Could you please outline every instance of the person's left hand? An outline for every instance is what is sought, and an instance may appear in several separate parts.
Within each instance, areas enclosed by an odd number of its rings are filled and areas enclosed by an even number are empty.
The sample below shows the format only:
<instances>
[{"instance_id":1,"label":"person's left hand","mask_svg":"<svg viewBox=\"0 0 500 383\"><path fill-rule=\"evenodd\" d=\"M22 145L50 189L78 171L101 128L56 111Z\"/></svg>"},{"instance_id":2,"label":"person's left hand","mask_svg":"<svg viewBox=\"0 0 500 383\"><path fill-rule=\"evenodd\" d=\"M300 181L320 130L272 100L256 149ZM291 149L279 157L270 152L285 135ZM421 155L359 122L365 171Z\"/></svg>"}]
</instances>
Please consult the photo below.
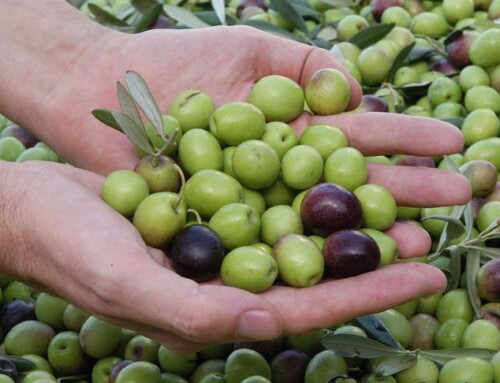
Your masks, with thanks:
<instances>
[{"instance_id":1,"label":"person's left hand","mask_svg":"<svg viewBox=\"0 0 500 383\"><path fill-rule=\"evenodd\" d=\"M46 291L63 298L91 314L154 339L177 351L187 352L199 350L216 343L229 343L244 340L266 340L292 333L302 333L332 326L360 315L380 311L418 296L440 292L445 286L445 277L439 270L429 265L416 263L397 264L355 277L338 280L326 279L316 286L300 289L277 285L258 295L224 285L217 279L201 284L180 276L172 270L167 256L161 251L148 247L130 222L107 206L99 196L103 177L91 172L56 163L32 161L21 164L0 162L0 171L6 184L0 191L0 196L10 202L3 205L2 217L10 225L0 233L3 241L10 244L8 252L2 252L2 270ZM412 256L413 252L411 241L401 239L399 243L402 257ZM426 241L425 231L410 233L416 242Z\"/></svg>"}]
</instances>

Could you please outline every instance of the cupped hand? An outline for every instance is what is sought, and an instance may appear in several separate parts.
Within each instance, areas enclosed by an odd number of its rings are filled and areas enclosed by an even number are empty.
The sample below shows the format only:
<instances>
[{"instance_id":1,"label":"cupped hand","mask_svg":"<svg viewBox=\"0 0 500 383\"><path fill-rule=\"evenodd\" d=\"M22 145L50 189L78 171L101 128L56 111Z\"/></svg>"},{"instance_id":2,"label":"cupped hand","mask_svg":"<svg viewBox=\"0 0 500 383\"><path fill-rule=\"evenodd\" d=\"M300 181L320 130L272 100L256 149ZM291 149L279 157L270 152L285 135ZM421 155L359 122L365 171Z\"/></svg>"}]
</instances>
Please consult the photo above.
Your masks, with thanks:
<instances>
[{"instance_id":1,"label":"cupped hand","mask_svg":"<svg viewBox=\"0 0 500 383\"><path fill-rule=\"evenodd\" d=\"M159 341L178 351L194 351L215 343L272 339L287 333L300 333L330 326L367 313L380 311L415 297L442 291L446 280L439 270L424 264L397 264L355 277L334 281L330 280L309 288L299 289L276 285L260 295L221 285L220 281L202 284L181 277L170 269L168 258L160 251L147 247L131 223L106 205L98 195L104 177L68 165L49 163L30 162L21 164L2 164L2 172L7 186L1 190L2 197L9 196L11 203L3 213L10 223L5 240L16 244L6 255L5 270L34 285L65 298L89 313L125 327L130 328ZM26 192L27 188L38 192Z\"/></svg>"},{"instance_id":2,"label":"cupped hand","mask_svg":"<svg viewBox=\"0 0 500 383\"><path fill-rule=\"evenodd\" d=\"M70 164L96 173L58 164L3 164L11 183L0 192L14 199L13 209L2 212L14 221L2 238L20 244L5 264L19 277L56 292L91 313L142 333L180 350L199 349L212 343L251 339L271 339L285 333L306 331L329 326L369 312L379 311L419 296L440 291L445 287L445 276L433 267L423 264L396 264L353 278L325 282L310 288L300 289L278 286L258 295L217 284L199 285L172 272L164 254L146 246L130 222L113 211L102 202L98 194L103 175L117 168L132 168L137 160L133 146L123 134L98 122L90 113L95 108L119 109L115 83L123 80L127 70L135 70L145 78L164 112L177 93L189 88L198 88L212 96L218 106L228 101L245 100L254 82L267 75L278 74L292 78L303 86L316 69L327 67L343 68L326 50L296 43L246 27L221 27L193 30L150 31L136 35L125 35L99 27L92 41L78 41L79 49L64 65L63 78L48 90L43 101L37 102L36 119L25 117L20 120ZM299 133L312 123L325 122L337 126L345 132L351 145L368 155L387 154L440 155L461 151L463 144L461 133L451 125L436 120L392 114L351 112L335 116L315 117L305 113L292 123ZM470 184L460 175L435 169L403 167L371 164L368 181L386 186L401 206L438 206L464 204L470 196ZM424 229L398 222L388 232L398 243L400 258L408 258L425 255L430 250L430 239ZM357 105L361 97L360 87L349 76L352 88L351 110ZM91 22L75 15L74 22L92 30ZM50 62L40 72L51 70ZM59 64L65 57L54 55Z\"/></svg>"}]
</instances>

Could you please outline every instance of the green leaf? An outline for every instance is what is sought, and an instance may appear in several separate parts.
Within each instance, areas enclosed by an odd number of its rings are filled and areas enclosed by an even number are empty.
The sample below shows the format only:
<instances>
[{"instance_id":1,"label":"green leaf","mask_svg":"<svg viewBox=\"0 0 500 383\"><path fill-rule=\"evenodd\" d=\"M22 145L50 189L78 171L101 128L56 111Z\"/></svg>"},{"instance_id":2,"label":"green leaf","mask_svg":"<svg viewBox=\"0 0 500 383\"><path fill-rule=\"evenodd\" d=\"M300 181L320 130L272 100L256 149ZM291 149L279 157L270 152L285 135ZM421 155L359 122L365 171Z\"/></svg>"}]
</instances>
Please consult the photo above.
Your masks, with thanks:
<instances>
[{"instance_id":1,"label":"green leaf","mask_svg":"<svg viewBox=\"0 0 500 383\"><path fill-rule=\"evenodd\" d=\"M342 356L351 358L353 357L357 357L369 359L374 358L391 355L396 355L404 352L385 345L374 340L360 336L348 334L331 334L322 338L321 342L325 347L338 353Z\"/></svg>"},{"instance_id":2,"label":"green leaf","mask_svg":"<svg viewBox=\"0 0 500 383\"><path fill-rule=\"evenodd\" d=\"M122 131L120 126L116 120L114 118L112 114L113 111L105 109L94 109L93 111L92 109L92 114L96 119L105 124L111 127L120 131Z\"/></svg>"},{"instance_id":3,"label":"green leaf","mask_svg":"<svg viewBox=\"0 0 500 383\"><path fill-rule=\"evenodd\" d=\"M241 25L246 25L254 27L263 31L271 33L296 41L303 42L303 40L298 36L282 28L261 20L255 20L247 19L245 20L241 20L236 24Z\"/></svg>"},{"instance_id":4,"label":"green leaf","mask_svg":"<svg viewBox=\"0 0 500 383\"><path fill-rule=\"evenodd\" d=\"M415 45L416 43L414 42L409 45L403 48L398 54L394 60L392 65L389 71L387 76L387 80L388 82L392 82L393 77L396 71L404 65L411 51Z\"/></svg>"},{"instance_id":5,"label":"green leaf","mask_svg":"<svg viewBox=\"0 0 500 383\"><path fill-rule=\"evenodd\" d=\"M125 78L125 81L130 94L133 99L144 113L155 129L163 135L163 121L161 113L157 104L150 90L145 81L137 72L131 71L127 71Z\"/></svg>"},{"instance_id":6,"label":"green leaf","mask_svg":"<svg viewBox=\"0 0 500 383\"><path fill-rule=\"evenodd\" d=\"M470 200L465 206L463 213L463 218L465 223L466 233L465 240L469 240L472 234L472 233L474 226L474 219L473 214L472 203ZM454 161L449 160L452 162Z\"/></svg>"},{"instance_id":7,"label":"green leaf","mask_svg":"<svg viewBox=\"0 0 500 383\"><path fill-rule=\"evenodd\" d=\"M325 43L329 44L331 49L332 45L330 41L336 40L338 36L337 30L331 26L327 26L323 28L316 34L316 38L325 41ZM315 45L320 46L320 43ZM330 49L325 47L324 47L326 49Z\"/></svg>"},{"instance_id":8,"label":"green leaf","mask_svg":"<svg viewBox=\"0 0 500 383\"><path fill-rule=\"evenodd\" d=\"M461 173L458 166L457 165L449 156L444 156L443 160L444 160L446 164L448 169L456 173Z\"/></svg>"},{"instance_id":9,"label":"green leaf","mask_svg":"<svg viewBox=\"0 0 500 383\"><path fill-rule=\"evenodd\" d=\"M225 5L224 0L211 0L211 3L214 10L217 15L221 25L226 25L225 10Z\"/></svg>"},{"instance_id":10,"label":"green leaf","mask_svg":"<svg viewBox=\"0 0 500 383\"><path fill-rule=\"evenodd\" d=\"M423 81L425 82L411 83L395 88L402 93L405 99L412 99L419 98L423 96L427 95L428 89L432 81Z\"/></svg>"},{"instance_id":11,"label":"green leaf","mask_svg":"<svg viewBox=\"0 0 500 383\"><path fill-rule=\"evenodd\" d=\"M313 45L324 49L329 50L332 46L333 45L332 43L321 38L314 38L312 41Z\"/></svg>"},{"instance_id":12,"label":"green leaf","mask_svg":"<svg viewBox=\"0 0 500 383\"><path fill-rule=\"evenodd\" d=\"M384 360L380 363L375 366L374 371L384 376L390 376L399 372L407 369L415 365L417 361L417 358L415 354L402 354L400 355L396 355L390 358Z\"/></svg>"},{"instance_id":13,"label":"green leaf","mask_svg":"<svg viewBox=\"0 0 500 383\"><path fill-rule=\"evenodd\" d=\"M152 7L159 4L158 0L131 0L131 4L135 9L141 13L143 13L147 11Z\"/></svg>"},{"instance_id":14,"label":"green leaf","mask_svg":"<svg viewBox=\"0 0 500 383\"><path fill-rule=\"evenodd\" d=\"M139 16L139 13L138 13L136 8L131 4L124 4L115 14L116 17L122 20L129 22L130 18Z\"/></svg>"},{"instance_id":15,"label":"green leaf","mask_svg":"<svg viewBox=\"0 0 500 383\"><path fill-rule=\"evenodd\" d=\"M149 154L154 154L154 149L144 131L128 116L125 113L117 111L111 111L113 117L117 122L121 128L121 129L130 140L131 141L140 148Z\"/></svg>"},{"instance_id":16,"label":"green leaf","mask_svg":"<svg viewBox=\"0 0 500 383\"><path fill-rule=\"evenodd\" d=\"M459 248L456 247L450 251L450 269L451 275L448 280L447 287L446 291L450 291L458 288L461 276L461 253Z\"/></svg>"},{"instance_id":17,"label":"green leaf","mask_svg":"<svg viewBox=\"0 0 500 383\"><path fill-rule=\"evenodd\" d=\"M447 243L453 240L458 238L466 232L466 228L460 218L464 209L464 206L454 206L450 215L451 216L442 216L442 220L446 221L444 228L439 240L438 245L437 251L440 252Z\"/></svg>"},{"instance_id":18,"label":"green leaf","mask_svg":"<svg viewBox=\"0 0 500 383\"><path fill-rule=\"evenodd\" d=\"M420 45L415 45L413 49L411 51L408 58L410 63L417 61L425 60L429 59L432 55L436 53L436 49L432 47Z\"/></svg>"},{"instance_id":19,"label":"green leaf","mask_svg":"<svg viewBox=\"0 0 500 383\"><path fill-rule=\"evenodd\" d=\"M368 314L370 315L361 316L354 319L353 322L355 325L363 329L369 338L373 339L387 346L392 348L399 349L400 347L398 343L378 315L374 314Z\"/></svg>"},{"instance_id":20,"label":"green leaf","mask_svg":"<svg viewBox=\"0 0 500 383\"><path fill-rule=\"evenodd\" d=\"M447 35L443 41L443 45L447 46L448 45L454 41L456 39L463 35L463 30L461 29L453 31Z\"/></svg>"},{"instance_id":21,"label":"green leaf","mask_svg":"<svg viewBox=\"0 0 500 383\"><path fill-rule=\"evenodd\" d=\"M186 9L181 7L167 4L162 7L167 15L179 23L184 25L190 28L200 28L209 27L210 25L204 22L194 15L193 13Z\"/></svg>"},{"instance_id":22,"label":"green leaf","mask_svg":"<svg viewBox=\"0 0 500 383\"><path fill-rule=\"evenodd\" d=\"M486 255L489 259L500 258L500 248L486 247L482 247L470 246L467 248L473 249L478 251L482 254Z\"/></svg>"},{"instance_id":23,"label":"green leaf","mask_svg":"<svg viewBox=\"0 0 500 383\"><path fill-rule=\"evenodd\" d=\"M387 35L393 28L395 24L391 23L392 24L376 24L362 30L357 33L348 40L349 42L354 44L361 49L363 49L375 43Z\"/></svg>"},{"instance_id":24,"label":"green leaf","mask_svg":"<svg viewBox=\"0 0 500 383\"><path fill-rule=\"evenodd\" d=\"M133 99L123 84L117 81L117 91L119 102L122 112L131 118L136 124L142 128L144 128L142 120L136 105Z\"/></svg>"},{"instance_id":25,"label":"green leaf","mask_svg":"<svg viewBox=\"0 0 500 383\"><path fill-rule=\"evenodd\" d=\"M141 13L141 15L133 24L134 32L137 33L150 29L150 28L158 18L161 13L162 5L157 3L145 11Z\"/></svg>"},{"instance_id":26,"label":"green leaf","mask_svg":"<svg viewBox=\"0 0 500 383\"><path fill-rule=\"evenodd\" d=\"M351 7L354 5L354 1L352 0L322 0L319 2L335 7Z\"/></svg>"},{"instance_id":27,"label":"green leaf","mask_svg":"<svg viewBox=\"0 0 500 383\"><path fill-rule=\"evenodd\" d=\"M463 223L457 218L451 216L443 215L432 215L430 216L429 216L421 218L421 221L423 221L431 219L441 220L450 223L452 223L459 226L463 227Z\"/></svg>"},{"instance_id":28,"label":"green leaf","mask_svg":"<svg viewBox=\"0 0 500 383\"><path fill-rule=\"evenodd\" d=\"M201 11L193 12L194 15L204 22L211 26L219 25L220 21L217 15L214 10L199 10ZM234 25L239 20L227 14L225 15L226 25Z\"/></svg>"},{"instance_id":29,"label":"green leaf","mask_svg":"<svg viewBox=\"0 0 500 383\"><path fill-rule=\"evenodd\" d=\"M479 296L477 287L476 278L478 272L480 268L480 253L476 250L473 249L468 251L466 261L466 265L465 269L467 284L467 291L470 302L474 310L476 317L481 317L480 306L481 308L481 299Z\"/></svg>"},{"instance_id":30,"label":"green leaf","mask_svg":"<svg viewBox=\"0 0 500 383\"><path fill-rule=\"evenodd\" d=\"M288 0L288 1L293 7L303 18L306 17L316 19L314 20L320 21L321 17L321 13L318 12L311 4L304 0Z\"/></svg>"},{"instance_id":31,"label":"green leaf","mask_svg":"<svg viewBox=\"0 0 500 383\"><path fill-rule=\"evenodd\" d=\"M30 360L18 356L6 355L8 356L3 356L8 359L14 363L18 372L25 372L33 370L37 368L36 364Z\"/></svg>"},{"instance_id":32,"label":"green leaf","mask_svg":"<svg viewBox=\"0 0 500 383\"><path fill-rule=\"evenodd\" d=\"M87 1L85 0L67 0L67 2L73 6L78 9L80 9L82 5Z\"/></svg>"},{"instance_id":33,"label":"green leaf","mask_svg":"<svg viewBox=\"0 0 500 383\"><path fill-rule=\"evenodd\" d=\"M500 218L494 221L484 229L481 233L483 235L491 232L497 228L500 227Z\"/></svg>"},{"instance_id":34,"label":"green leaf","mask_svg":"<svg viewBox=\"0 0 500 383\"><path fill-rule=\"evenodd\" d=\"M128 25L126 22L118 18L106 11L96 5L92 3L88 3L88 8L95 18L98 23L109 26L127 27Z\"/></svg>"},{"instance_id":35,"label":"green leaf","mask_svg":"<svg viewBox=\"0 0 500 383\"><path fill-rule=\"evenodd\" d=\"M439 120L450 123L460 129L463 123L464 119L464 117L440 117Z\"/></svg>"},{"instance_id":36,"label":"green leaf","mask_svg":"<svg viewBox=\"0 0 500 383\"><path fill-rule=\"evenodd\" d=\"M490 361L492 357L497 351L484 349L472 348L453 348L455 349L432 350L419 350L420 355L424 356L429 359L439 364L443 365L450 361L454 359L465 357L474 357L482 359L488 361Z\"/></svg>"},{"instance_id":37,"label":"green leaf","mask_svg":"<svg viewBox=\"0 0 500 383\"><path fill-rule=\"evenodd\" d=\"M308 33L308 30L304 20L300 14L288 0L271 0L269 7L273 9L279 13L282 17L304 33Z\"/></svg>"}]
</instances>

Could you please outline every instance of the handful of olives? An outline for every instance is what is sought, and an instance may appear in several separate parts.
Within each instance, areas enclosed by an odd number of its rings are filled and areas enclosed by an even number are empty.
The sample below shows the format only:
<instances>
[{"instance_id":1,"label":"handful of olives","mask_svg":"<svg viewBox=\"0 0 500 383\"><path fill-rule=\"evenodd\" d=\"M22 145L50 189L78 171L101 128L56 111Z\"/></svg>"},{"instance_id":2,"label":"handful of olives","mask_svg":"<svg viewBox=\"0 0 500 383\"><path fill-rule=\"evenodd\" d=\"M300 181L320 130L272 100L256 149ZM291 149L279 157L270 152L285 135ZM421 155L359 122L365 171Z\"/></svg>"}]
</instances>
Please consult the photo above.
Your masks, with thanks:
<instances>
[{"instance_id":1,"label":"handful of olives","mask_svg":"<svg viewBox=\"0 0 500 383\"><path fill-rule=\"evenodd\" d=\"M147 245L164 250L171 258L172 267L181 275L202 282L219 276L225 284L254 292L264 291L278 280L290 286L305 287L319 283L326 271L336 278L348 277L376 269L382 260L376 234L372 237L359 229L363 228L378 232L391 226L396 216L396 205L390 193L381 187L366 184L367 166L364 156L354 148L349 148L347 138L339 128L328 125L308 126L299 138L289 123L307 109L316 114L332 114L344 111L350 99L350 88L346 77L336 69L325 68L314 74L304 89L287 77L275 75L262 78L253 87L246 102L230 102L216 107L209 95L197 90L182 91L173 101L167 114L161 114L144 80L136 72L128 72L125 79L129 89L119 84L120 104L129 106L120 112L99 110L93 114L103 122L114 121L134 143L141 158L134 170L119 170L109 174L102 186L102 198L111 207L131 220ZM382 214L388 217L380 227L379 220L370 218ZM144 124L140 121L138 106L149 120ZM146 104L156 106L148 109L142 107ZM139 85L143 92L133 91Z\"/></svg>"}]
</instances>

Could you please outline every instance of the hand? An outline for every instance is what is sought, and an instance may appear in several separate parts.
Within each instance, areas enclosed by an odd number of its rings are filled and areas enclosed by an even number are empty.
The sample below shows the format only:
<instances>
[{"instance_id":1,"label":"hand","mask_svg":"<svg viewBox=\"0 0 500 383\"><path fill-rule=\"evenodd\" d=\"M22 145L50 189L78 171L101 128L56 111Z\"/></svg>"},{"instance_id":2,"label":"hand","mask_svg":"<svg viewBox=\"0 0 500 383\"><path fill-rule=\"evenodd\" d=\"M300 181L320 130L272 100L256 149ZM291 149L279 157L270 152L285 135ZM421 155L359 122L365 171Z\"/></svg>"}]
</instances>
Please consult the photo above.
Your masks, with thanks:
<instances>
[{"instance_id":1,"label":"hand","mask_svg":"<svg viewBox=\"0 0 500 383\"><path fill-rule=\"evenodd\" d=\"M93 314L138 331L180 350L198 349L215 342L230 342L242 339L270 339L289 332L302 332L328 326L369 312L380 311L418 296L441 291L445 284L445 276L433 267L423 264L397 264L353 278L328 282L306 289L274 287L258 296L218 284L199 285L172 272L163 253L147 247L131 224L104 204L98 195L102 178L93 173L58 164L0 164L9 180L0 191L0 201L6 201L1 223L8 222L0 232L2 243L18 244L13 252L2 255L2 267L20 277L57 293ZM137 35L124 35L95 25L62 2L45 0L22 7L22 2L0 2L0 22L8 31L15 11L42 14L35 9L51 2L53 12L26 28L16 29L22 35L17 39L0 39L0 50L19 59L17 66L6 60L0 65L0 88L12 97L0 99L0 111L31 130L65 159L76 166L104 174L116 168L132 168L137 160L133 146L124 135L99 123L90 113L95 108L117 109L116 81L122 80L128 69L136 70L146 79L164 111L176 93L189 88L198 88L210 94L218 105L228 101L244 100L255 80L269 74L285 75L304 85L311 74L322 67L341 67L327 51L289 41L248 28L214 28L199 30L152 31ZM337 116L317 117L303 114L293 123L298 132L314 122L327 122L345 131L351 145L368 155L399 153L419 155L440 155L462 150L463 138L456 128L443 122L394 114L368 113L346 113ZM392 192L398 204L412 206L437 206L463 204L470 196L470 186L462 176L434 169L388 166L372 164L368 182L383 184ZM398 243L400 258L408 258L425 255L430 250L430 238L423 229L398 222L388 232ZM352 81L351 110L360 102L360 87ZM51 41L61 54L46 51L46 41ZM41 28L25 37L21 36L31 28ZM20 40L34 49L15 46ZM38 86L18 86L20 76L24 83ZM38 63L34 71L30 66L33 59ZM69 19L73 22L70 26L60 22Z\"/></svg>"},{"instance_id":2,"label":"hand","mask_svg":"<svg viewBox=\"0 0 500 383\"><path fill-rule=\"evenodd\" d=\"M9 223L9 230L1 233L2 243L11 243L10 251L3 254L3 270L16 275L21 279L72 302L89 313L134 330L159 341L178 351L195 351L214 343L271 339L287 333L300 333L333 325L363 314L380 311L418 296L435 293L444 289L445 279L439 270L424 264L397 264L355 277L336 281L326 281L313 287L300 289L276 286L258 295L234 288L221 285L219 281L199 285L192 281L181 277L171 270L166 256L161 252L146 246L131 223L106 205L98 195L104 177L67 165L44 162L30 162L22 164L0 163L0 169L5 186L0 191L0 200L9 199L2 212L2 218Z\"/></svg>"}]
</instances>

